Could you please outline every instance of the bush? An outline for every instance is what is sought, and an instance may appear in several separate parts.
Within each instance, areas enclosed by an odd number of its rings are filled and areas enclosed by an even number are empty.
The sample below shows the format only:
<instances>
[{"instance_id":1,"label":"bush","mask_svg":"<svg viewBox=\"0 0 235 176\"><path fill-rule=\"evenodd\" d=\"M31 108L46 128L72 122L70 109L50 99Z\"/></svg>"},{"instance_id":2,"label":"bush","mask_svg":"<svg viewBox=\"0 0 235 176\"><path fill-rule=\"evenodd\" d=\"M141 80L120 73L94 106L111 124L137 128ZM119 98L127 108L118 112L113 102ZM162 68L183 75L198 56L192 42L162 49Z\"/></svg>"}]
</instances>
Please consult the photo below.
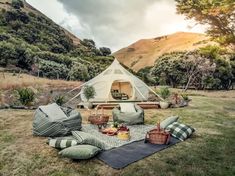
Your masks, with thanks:
<instances>
[{"instance_id":1,"label":"bush","mask_svg":"<svg viewBox=\"0 0 235 176\"><path fill-rule=\"evenodd\" d=\"M164 100L168 98L170 95L170 91L168 87L164 87L160 88L159 94Z\"/></svg>"},{"instance_id":2,"label":"bush","mask_svg":"<svg viewBox=\"0 0 235 176\"><path fill-rule=\"evenodd\" d=\"M65 102L65 97L63 95L59 95L54 98L54 102L60 106L62 106Z\"/></svg>"},{"instance_id":3,"label":"bush","mask_svg":"<svg viewBox=\"0 0 235 176\"><path fill-rule=\"evenodd\" d=\"M43 74L43 76L53 79L66 79L68 75L69 69L65 66L67 65L59 64L57 63L52 61L40 60L39 67L40 72L41 74L39 75Z\"/></svg>"},{"instance_id":4,"label":"bush","mask_svg":"<svg viewBox=\"0 0 235 176\"><path fill-rule=\"evenodd\" d=\"M103 56L107 56L111 54L111 52L110 48L104 47L102 47L99 49L101 53Z\"/></svg>"},{"instance_id":5,"label":"bush","mask_svg":"<svg viewBox=\"0 0 235 176\"><path fill-rule=\"evenodd\" d=\"M31 90L33 89L27 88L19 88L21 89L17 89L16 91L19 97L18 98L18 99L22 105L27 105L25 106L31 105L29 104L33 102L35 98L35 93Z\"/></svg>"},{"instance_id":6,"label":"bush","mask_svg":"<svg viewBox=\"0 0 235 176\"><path fill-rule=\"evenodd\" d=\"M12 4L11 2L12 7L16 9L21 9L19 8L24 7L24 3L20 0L12 0Z\"/></svg>"},{"instance_id":7,"label":"bush","mask_svg":"<svg viewBox=\"0 0 235 176\"><path fill-rule=\"evenodd\" d=\"M86 85L84 89L84 93L85 97L87 100L88 102L92 97L93 99L96 93L95 90L93 86Z\"/></svg>"},{"instance_id":8,"label":"bush","mask_svg":"<svg viewBox=\"0 0 235 176\"><path fill-rule=\"evenodd\" d=\"M70 81L71 80L87 81L90 78L87 67L83 64L74 64L69 72Z\"/></svg>"},{"instance_id":9,"label":"bush","mask_svg":"<svg viewBox=\"0 0 235 176\"><path fill-rule=\"evenodd\" d=\"M189 99L188 95L186 94L181 94L181 95L183 99L183 100L188 101Z\"/></svg>"}]
</instances>

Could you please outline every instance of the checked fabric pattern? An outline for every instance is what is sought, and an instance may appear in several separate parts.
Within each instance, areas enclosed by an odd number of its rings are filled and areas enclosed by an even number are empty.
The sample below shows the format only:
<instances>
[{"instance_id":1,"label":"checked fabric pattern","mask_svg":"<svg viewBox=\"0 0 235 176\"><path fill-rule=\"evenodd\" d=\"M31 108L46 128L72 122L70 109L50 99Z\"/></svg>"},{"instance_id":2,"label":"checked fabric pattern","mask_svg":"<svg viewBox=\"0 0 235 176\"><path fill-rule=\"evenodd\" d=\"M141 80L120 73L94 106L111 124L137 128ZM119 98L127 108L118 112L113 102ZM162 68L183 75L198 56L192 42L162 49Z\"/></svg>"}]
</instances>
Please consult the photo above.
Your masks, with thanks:
<instances>
[{"instance_id":1,"label":"checked fabric pattern","mask_svg":"<svg viewBox=\"0 0 235 176\"><path fill-rule=\"evenodd\" d=\"M195 130L195 129L189 126L178 122L175 122L173 123L168 126L167 126L166 130L170 132L173 137L177 138L182 141L186 140Z\"/></svg>"}]
</instances>

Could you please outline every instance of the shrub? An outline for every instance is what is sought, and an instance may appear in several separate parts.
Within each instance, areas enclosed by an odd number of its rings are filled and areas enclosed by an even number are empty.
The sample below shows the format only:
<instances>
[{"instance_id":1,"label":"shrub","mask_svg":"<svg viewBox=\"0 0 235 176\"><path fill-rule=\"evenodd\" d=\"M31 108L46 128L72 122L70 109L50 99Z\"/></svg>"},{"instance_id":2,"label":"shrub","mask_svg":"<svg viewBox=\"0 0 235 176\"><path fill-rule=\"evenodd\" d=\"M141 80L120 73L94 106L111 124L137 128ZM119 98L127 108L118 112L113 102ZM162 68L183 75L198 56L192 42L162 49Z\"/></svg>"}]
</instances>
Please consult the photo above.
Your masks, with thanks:
<instances>
[{"instance_id":1,"label":"shrub","mask_svg":"<svg viewBox=\"0 0 235 176\"><path fill-rule=\"evenodd\" d=\"M189 99L188 95L186 94L181 94L181 95L183 99L183 100L188 101Z\"/></svg>"},{"instance_id":2,"label":"shrub","mask_svg":"<svg viewBox=\"0 0 235 176\"><path fill-rule=\"evenodd\" d=\"M165 100L166 99L170 96L170 91L168 87L164 87L160 88L160 89L159 93L161 97Z\"/></svg>"},{"instance_id":3,"label":"shrub","mask_svg":"<svg viewBox=\"0 0 235 176\"><path fill-rule=\"evenodd\" d=\"M101 53L103 56L107 56L111 54L111 52L110 48L104 47L102 47L99 49Z\"/></svg>"},{"instance_id":4,"label":"shrub","mask_svg":"<svg viewBox=\"0 0 235 176\"><path fill-rule=\"evenodd\" d=\"M70 80L74 80L87 81L90 77L88 71L87 66L86 66L83 64L74 64L70 70L69 72Z\"/></svg>"},{"instance_id":5,"label":"shrub","mask_svg":"<svg viewBox=\"0 0 235 176\"><path fill-rule=\"evenodd\" d=\"M65 97L63 95L59 95L54 98L54 102L60 106L62 106L65 102Z\"/></svg>"},{"instance_id":6,"label":"shrub","mask_svg":"<svg viewBox=\"0 0 235 176\"><path fill-rule=\"evenodd\" d=\"M16 9L21 9L19 8L24 7L24 3L20 0L12 0L12 4L11 2L12 7Z\"/></svg>"},{"instance_id":7,"label":"shrub","mask_svg":"<svg viewBox=\"0 0 235 176\"><path fill-rule=\"evenodd\" d=\"M33 89L27 88L19 88L21 89L17 89L16 91L19 97L18 98L18 99L22 105L26 105L27 106L34 101L35 97L35 93L31 90Z\"/></svg>"},{"instance_id":8,"label":"shrub","mask_svg":"<svg viewBox=\"0 0 235 176\"><path fill-rule=\"evenodd\" d=\"M93 99L96 93L95 90L93 86L86 85L84 89L84 93L85 97L87 100L88 102L92 97Z\"/></svg>"}]
</instances>

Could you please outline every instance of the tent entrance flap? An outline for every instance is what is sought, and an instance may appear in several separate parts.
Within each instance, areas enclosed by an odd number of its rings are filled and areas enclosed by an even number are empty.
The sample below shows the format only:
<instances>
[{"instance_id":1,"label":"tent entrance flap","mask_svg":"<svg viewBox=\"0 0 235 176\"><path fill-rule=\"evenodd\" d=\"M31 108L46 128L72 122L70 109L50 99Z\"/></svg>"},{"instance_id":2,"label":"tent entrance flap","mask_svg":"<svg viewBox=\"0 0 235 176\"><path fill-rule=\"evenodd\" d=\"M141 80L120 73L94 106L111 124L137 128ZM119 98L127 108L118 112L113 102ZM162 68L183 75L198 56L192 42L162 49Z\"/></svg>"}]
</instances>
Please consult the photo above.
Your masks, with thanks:
<instances>
[{"instance_id":1,"label":"tent entrance flap","mask_svg":"<svg viewBox=\"0 0 235 176\"><path fill-rule=\"evenodd\" d=\"M128 100L132 98L133 96L133 87L129 81L114 81L111 86L111 90L110 92L113 99L118 100Z\"/></svg>"}]
</instances>

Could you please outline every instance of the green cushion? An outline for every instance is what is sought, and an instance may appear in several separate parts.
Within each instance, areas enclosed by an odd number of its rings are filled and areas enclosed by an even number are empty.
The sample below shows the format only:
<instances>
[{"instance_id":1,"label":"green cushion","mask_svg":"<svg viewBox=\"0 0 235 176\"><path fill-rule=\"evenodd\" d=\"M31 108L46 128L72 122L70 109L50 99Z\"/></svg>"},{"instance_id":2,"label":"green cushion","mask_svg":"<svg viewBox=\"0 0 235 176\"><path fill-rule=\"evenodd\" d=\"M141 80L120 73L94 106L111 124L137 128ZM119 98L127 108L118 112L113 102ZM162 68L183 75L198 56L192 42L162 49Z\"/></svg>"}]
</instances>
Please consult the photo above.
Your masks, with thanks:
<instances>
[{"instance_id":1,"label":"green cushion","mask_svg":"<svg viewBox=\"0 0 235 176\"><path fill-rule=\"evenodd\" d=\"M87 144L92 145L98 147L102 149L105 149L105 143L99 140L94 136L90 134L80 131L72 131L73 136L77 139L79 143L83 144Z\"/></svg>"},{"instance_id":2,"label":"green cushion","mask_svg":"<svg viewBox=\"0 0 235 176\"><path fill-rule=\"evenodd\" d=\"M163 129L167 128L167 126L168 126L174 122L176 122L177 121L179 117L177 116L173 116L169 117L164 120L160 123L160 127Z\"/></svg>"},{"instance_id":3,"label":"green cushion","mask_svg":"<svg viewBox=\"0 0 235 176\"><path fill-rule=\"evenodd\" d=\"M172 136L177 138L182 141L186 140L195 130L195 129L187 125L176 122L175 122L171 124L165 129L168 130L171 134Z\"/></svg>"},{"instance_id":4,"label":"green cushion","mask_svg":"<svg viewBox=\"0 0 235 176\"><path fill-rule=\"evenodd\" d=\"M94 146L88 145L75 145L77 146L72 146L62 150L62 151L59 152L59 155L72 159L88 159L94 157L100 150L99 148Z\"/></svg>"},{"instance_id":5,"label":"green cushion","mask_svg":"<svg viewBox=\"0 0 235 176\"><path fill-rule=\"evenodd\" d=\"M72 146L74 146L80 143L72 136L68 136L70 137L66 137L50 138L48 140L48 145L55 148L60 149L66 148Z\"/></svg>"}]
</instances>

